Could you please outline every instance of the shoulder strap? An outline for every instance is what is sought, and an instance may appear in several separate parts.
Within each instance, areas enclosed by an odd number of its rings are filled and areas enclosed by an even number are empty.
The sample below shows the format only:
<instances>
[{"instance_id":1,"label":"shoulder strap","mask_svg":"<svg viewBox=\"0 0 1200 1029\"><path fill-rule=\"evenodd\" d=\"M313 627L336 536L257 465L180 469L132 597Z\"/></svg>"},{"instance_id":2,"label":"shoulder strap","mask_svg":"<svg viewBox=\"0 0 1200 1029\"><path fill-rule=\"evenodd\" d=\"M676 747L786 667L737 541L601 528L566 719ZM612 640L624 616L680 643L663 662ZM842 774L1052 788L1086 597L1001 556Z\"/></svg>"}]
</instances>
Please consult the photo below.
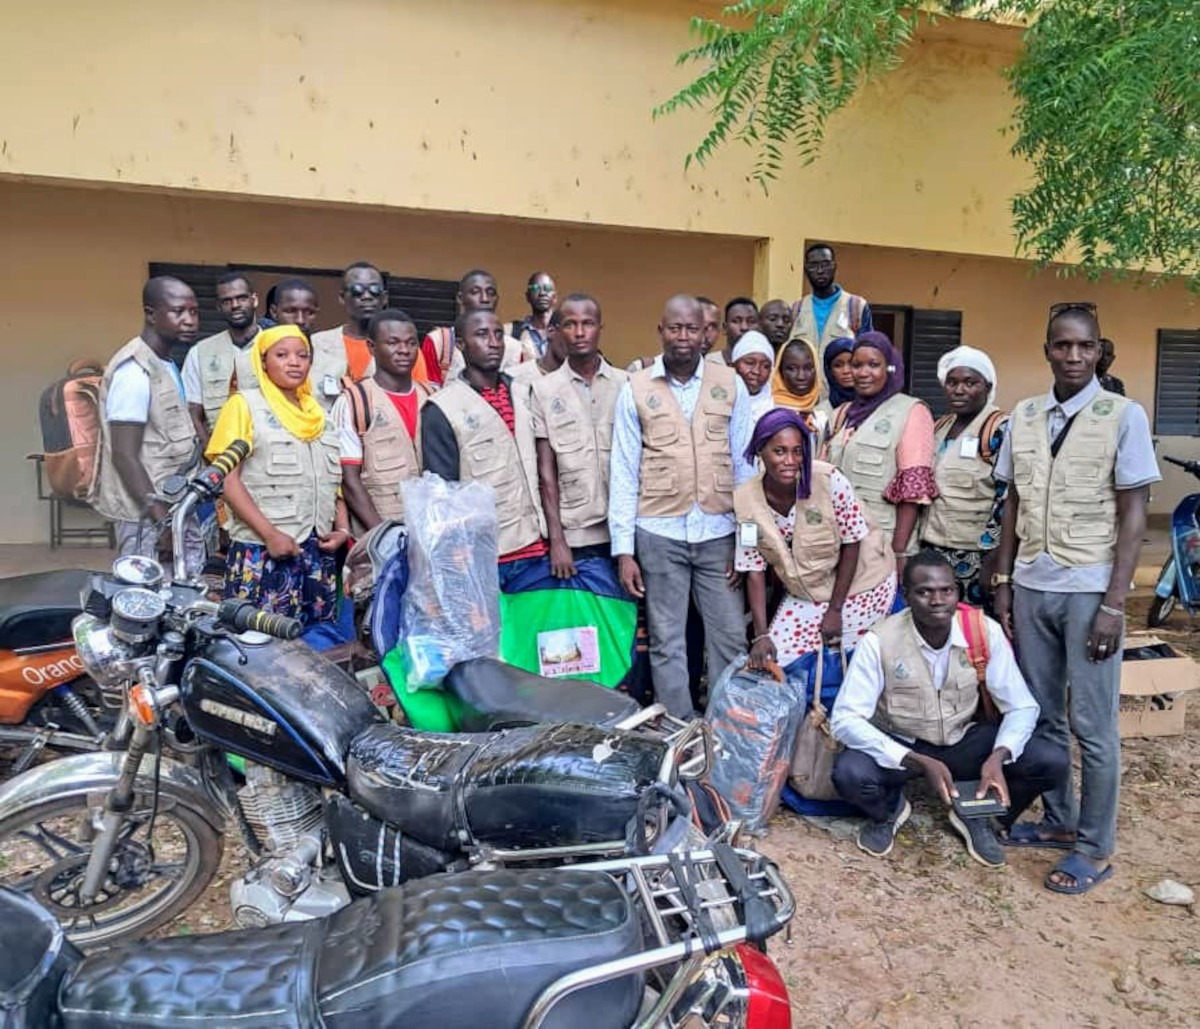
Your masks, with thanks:
<instances>
[{"instance_id":1,"label":"shoulder strap","mask_svg":"<svg viewBox=\"0 0 1200 1029\"><path fill-rule=\"evenodd\" d=\"M1008 418L1008 413L1002 410L997 410L987 417L980 431L979 455L982 460L990 464L994 455L991 446L991 441L1000 423Z\"/></svg>"},{"instance_id":2,"label":"shoulder strap","mask_svg":"<svg viewBox=\"0 0 1200 1029\"><path fill-rule=\"evenodd\" d=\"M848 402L839 406L834 414L833 423L830 432L831 438L837 435L843 427L848 417L850 404Z\"/></svg>"},{"instance_id":3,"label":"shoulder strap","mask_svg":"<svg viewBox=\"0 0 1200 1029\"><path fill-rule=\"evenodd\" d=\"M957 610L960 626L967 643L967 654L976 674L981 707L985 721L994 722L999 721L999 712L987 688L986 681L987 666L990 659L990 649L988 643L985 617L982 610L969 604L960 603Z\"/></svg>"},{"instance_id":4,"label":"shoulder strap","mask_svg":"<svg viewBox=\"0 0 1200 1029\"><path fill-rule=\"evenodd\" d=\"M864 303L863 297L849 293L848 297L849 317L850 326L853 332L857 335L861 328Z\"/></svg>"},{"instance_id":5,"label":"shoulder strap","mask_svg":"<svg viewBox=\"0 0 1200 1029\"><path fill-rule=\"evenodd\" d=\"M935 434L943 428L952 424L955 418L955 414L949 413L940 417L935 421L934 428Z\"/></svg>"},{"instance_id":6,"label":"shoulder strap","mask_svg":"<svg viewBox=\"0 0 1200 1029\"><path fill-rule=\"evenodd\" d=\"M360 381L355 380L348 375L342 378L343 393L351 411L354 427L360 439L364 438L370 426L372 413L370 401L365 388Z\"/></svg>"}]
</instances>

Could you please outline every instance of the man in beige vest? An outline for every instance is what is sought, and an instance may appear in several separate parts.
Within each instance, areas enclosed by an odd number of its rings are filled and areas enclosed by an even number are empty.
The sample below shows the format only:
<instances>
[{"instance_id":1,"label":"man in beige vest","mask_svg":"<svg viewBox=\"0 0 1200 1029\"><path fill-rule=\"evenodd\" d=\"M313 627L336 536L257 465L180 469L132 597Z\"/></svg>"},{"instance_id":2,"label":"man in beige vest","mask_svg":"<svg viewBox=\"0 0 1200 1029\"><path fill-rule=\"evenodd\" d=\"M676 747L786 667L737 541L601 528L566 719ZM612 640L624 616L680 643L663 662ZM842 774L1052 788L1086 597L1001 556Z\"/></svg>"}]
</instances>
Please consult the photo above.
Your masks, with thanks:
<instances>
[{"instance_id":1,"label":"man in beige vest","mask_svg":"<svg viewBox=\"0 0 1200 1029\"><path fill-rule=\"evenodd\" d=\"M1143 539L1149 486L1160 479L1145 411L1136 403L1102 389L1094 374L1102 352L1095 309L1087 304L1052 308L1044 349L1054 377L1052 392L1016 403L996 463L995 478L1008 482L992 585L995 614L1017 643L1022 669L1042 709L1041 733L1065 748L1073 731L1081 750L1081 798L1076 800L1069 770L1044 797L1044 822L1013 827L1009 845L1047 847L1071 851L1047 877L1045 887L1060 893L1082 894L1112 876L1120 776L1119 695L1126 599Z\"/></svg>"},{"instance_id":2,"label":"man in beige vest","mask_svg":"<svg viewBox=\"0 0 1200 1029\"><path fill-rule=\"evenodd\" d=\"M198 306L192 289L178 278L156 277L148 280L143 289L144 324L140 334L118 350L105 369L99 396L101 439L97 452L97 468L89 501L99 513L114 521L119 550L123 554L170 558L171 540L163 525L170 511L156 496L167 476L193 471L201 454L195 427L187 411L180 373L169 357L174 344L191 345L199 324ZM188 522L185 549L189 574L199 574L205 562L205 546L195 517Z\"/></svg>"},{"instance_id":3,"label":"man in beige vest","mask_svg":"<svg viewBox=\"0 0 1200 1029\"><path fill-rule=\"evenodd\" d=\"M560 337L566 349L566 361L560 368L532 382L531 413L537 449L540 492L547 526L552 574L559 579L576 576L575 560L587 557L609 555L608 508L608 486L614 410L626 373L611 366L600 353L602 318L599 302L589 294L571 293L562 302L557 315L556 336Z\"/></svg>"},{"instance_id":4,"label":"man in beige vest","mask_svg":"<svg viewBox=\"0 0 1200 1029\"><path fill-rule=\"evenodd\" d=\"M510 376L500 371L505 349L504 329L492 310L476 310L462 316L456 326L456 340L464 361L464 373L435 393L423 409L420 434L424 469L450 481L483 481L491 486L495 495L501 590L531 561L546 556L545 525L539 495L535 443L528 406L515 402Z\"/></svg>"},{"instance_id":5,"label":"man in beige vest","mask_svg":"<svg viewBox=\"0 0 1200 1029\"><path fill-rule=\"evenodd\" d=\"M419 436L420 411L429 395L425 387L412 381L411 372L419 350L419 338L413 318L402 310L389 308L377 313L368 325L368 340L374 364L374 374L347 385L331 416L338 428L343 493L358 536L386 519L403 522L404 516L400 482L420 475Z\"/></svg>"},{"instance_id":6,"label":"man in beige vest","mask_svg":"<svg viewBox=\"0 0 1200 1029\"><path fill-rule=\"evenodd\" d=\"M374 314L388 306L388 296L382 273L369 262L359 261L348 266L344 271L339 299L349 317L345 324L313 334L311 338L313 353L310 381L313 395L328 414L340 395L343 380L347 375L356 382L368 373L371 358L367 338L368 325Z\"/></svg>"},{"instance_id":7,"label":"man in beige vest","mask_svg":"<svg viewBox=\"0 0 1200 1029\"><path fill-rule=\"evenodd\" d=\"M710 682L725 669L747 642L740 578L733 569L734 543L733 488L753 473L744 455L751 435L750 402L744 385L733 370L701 358L702 314L696 298L680 294L667 301L658 329L663 352L650 367L633 374L621 390L614 415L609 497L609 531L622 585L634 598L646 598L651 668L656 697L674 716L689 717L693 714L684 631L690 598L694 599L705 627Z\"/></svg>"},{"instance_id":8,"label":"man in beige vest","mask_svg":"<svg viewBox=\"0 0 1200 1029\"><path fill-rule=\"evenodd\" d=\"M189 412L202 445L206 444L221 408L229 397L239 357L241 368L249 367L248 350L259 330L257 317L258 297L248 277L243 272L229 271L217 277L215 289L219 309L227 328L198 342L189 350L182 369L182 379Z\"/></svg>"},{"instance_id":9,"label":"man in beige vest","mask_svg":"<svg viewBox=\"0 0 1200 1029\"><path fill-rule=\"evenodd\" d=\"M964 839L970 857L989 867L1004 865L1005 857L990 819L962 819L950 804L960 794L955 782L979 782L973 800L992 794L1009 807L998 826L1005 830L1069 765L1068 749L1033 735L1039 708L1026 686L1000 625L987 618L984 623L987 641L986 688L1001 717L998 725L980 719L980 683L960 618L956 616L958 589L950 562L938 552L925 549L905 563L903 590L909 608L878 623L859 643L833 709L831 727L834 737L847 748L836 759L832 778L840 797L864 810L868 820L858 834L858 847L874 856L884 857L892 850L896 834L913 810L902 789L908 780L922 774L949 811L950 823Z\"/></svg>"},{"instance_id":10,"label":"man in beige vest","mask_svg":"<svg viewBox=\"0 0 1200 1029\"><path fill-rule=\"evenodd\" d=\"M825 347L833 340L842 337L852 337L873 328L870 306L863 297L847 292L836 282L837 266L833 247L825 243L815 243L806 248L804 259L804 271L812 291L794 305L792 333L818 342L820 362L818 367L823 367Z\"/></svg>"},{"instance_id":11,"label":"man in beige vest","mask_svg":"<svg viewBox=\"0 0 1200 1029\"><path fill-rule=\"evenodd\" d=\"M303 279L296 277L290 277L282 280L275 285L269 295L268 310L269 317L275 324L296 325L308 336L312 338L320 309L319 297L312 285Z\"/></svg>"}]
</instances>

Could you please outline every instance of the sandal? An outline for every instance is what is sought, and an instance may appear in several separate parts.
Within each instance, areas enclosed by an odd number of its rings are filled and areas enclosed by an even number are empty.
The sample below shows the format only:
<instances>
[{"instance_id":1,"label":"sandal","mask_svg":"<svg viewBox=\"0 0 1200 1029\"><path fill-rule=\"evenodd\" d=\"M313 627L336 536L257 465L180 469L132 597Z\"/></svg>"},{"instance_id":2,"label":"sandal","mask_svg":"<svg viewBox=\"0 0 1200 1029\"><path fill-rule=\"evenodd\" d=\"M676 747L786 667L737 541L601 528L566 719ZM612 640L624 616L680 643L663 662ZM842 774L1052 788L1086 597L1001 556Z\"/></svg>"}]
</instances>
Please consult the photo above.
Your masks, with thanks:
<instances>
[{"instance_id":1,"label":"sandal","mask_svg":"<svg viewBox=\"0 0 1200 1029\"><path fill-rule=\"evenodd\" d=\"M1110 864L1102 870L1098 870L1076 851L1061 860L1044 879L1044 887L1053 892L1069 895L1080 895L1088 892L1105 881L1113 875L1114 867ZM1053 882L1050 877L1055 873L1070 876L1074 881L1074 885L1069 886Z\"/></svg>"},{"instance_id":2,"label":"sandal","mask_svg":"<svg viewBox=\"0 0 1200 1029\"><path fill-rule=\"evenodd\" d=\"M1005 846L1016 848L1035 848L1065 850L1074 850L1075 840L1062 840L1044 835L1051 830L1042 823L1026 822L1015 823L1005 835L1000 836L1000 842Z\"/></svg>"}]
</instances>

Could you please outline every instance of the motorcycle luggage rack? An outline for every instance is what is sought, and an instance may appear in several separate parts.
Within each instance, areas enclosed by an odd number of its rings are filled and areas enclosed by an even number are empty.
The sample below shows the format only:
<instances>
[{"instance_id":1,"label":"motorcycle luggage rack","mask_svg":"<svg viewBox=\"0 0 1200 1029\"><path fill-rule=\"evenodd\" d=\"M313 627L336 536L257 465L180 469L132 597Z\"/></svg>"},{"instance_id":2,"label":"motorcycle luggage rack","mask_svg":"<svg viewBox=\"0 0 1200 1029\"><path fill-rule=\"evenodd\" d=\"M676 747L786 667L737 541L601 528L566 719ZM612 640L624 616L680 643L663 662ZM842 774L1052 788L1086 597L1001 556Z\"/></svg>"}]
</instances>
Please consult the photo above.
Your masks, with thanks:
<instances>
[{"instance_id":1,"label":"motorcycle luggage rack","mask_svg":"<svg viewBox=\"0 0 1200 1029\"><path fill-rule=\"evenodd\" d=\"M555 1004L580 989L666 965L679 964L651 1009L641 1015L630 1029L648 1029L673 1023L664 1021L709 956L747 942L757 942L786 928L796 910L795 898L774 863L752 850L724 848L726 860L731 854L743 868L744 882L739 886L723 871L716 849L687 853L684 865L686 884L674 880L681 863L679 855L655 855L596 862L572 866L576 870L603 871L627 882L657 939L658 946L640 953L586 968L559 978L544 989L527 1014L520 1029L541 1029ZM766 902L770 908L764 925L760 907L756 941L747 926L746 902ZM707 932L699 925L701 914L732 913L732 924L719 930L710 926ZM681 920L685 928L682 935L672 930L669 920ZM711 888L697 891L696 886L723 885L723 897Z\"/></svg>"},{"instance_id":2,"label":"motorcycle luggage rack","mask_svg":"<svg viewBox=\"0 0 1200 1029\"><path fill-rule=\"evenodd\" d=\"M711 770L713 757L710 731L702 719L683 720L670 715L662 704L656 702L616 724L614 728L625 731L643 730L658 736L671 746L678 778L687 781L703 778Z\"/></svg>"}]
</instances>

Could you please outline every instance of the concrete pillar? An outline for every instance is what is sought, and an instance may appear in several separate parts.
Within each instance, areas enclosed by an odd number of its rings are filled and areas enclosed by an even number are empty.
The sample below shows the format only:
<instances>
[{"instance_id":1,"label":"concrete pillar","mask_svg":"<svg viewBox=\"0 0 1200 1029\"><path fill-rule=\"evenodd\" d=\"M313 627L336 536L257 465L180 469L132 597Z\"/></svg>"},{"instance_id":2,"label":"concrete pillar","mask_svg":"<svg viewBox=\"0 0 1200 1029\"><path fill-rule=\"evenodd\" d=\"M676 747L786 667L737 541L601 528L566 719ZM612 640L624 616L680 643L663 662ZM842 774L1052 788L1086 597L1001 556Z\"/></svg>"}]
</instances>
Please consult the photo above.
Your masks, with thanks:
<instances>
[{"instance_id":1,"label":"concrete pillar","mask_svg":"<svg viewBox=\"0 0 1200 1029\"><path fill-rule=\"evenodd\" d=\"M802 232L789 229L780 235L758 240L755 247L754 281L754 298L760 306L772 299L782 299L790 303L799 299L801 295L803 252L806 238Z\"/></svg>"}]
</instances>

